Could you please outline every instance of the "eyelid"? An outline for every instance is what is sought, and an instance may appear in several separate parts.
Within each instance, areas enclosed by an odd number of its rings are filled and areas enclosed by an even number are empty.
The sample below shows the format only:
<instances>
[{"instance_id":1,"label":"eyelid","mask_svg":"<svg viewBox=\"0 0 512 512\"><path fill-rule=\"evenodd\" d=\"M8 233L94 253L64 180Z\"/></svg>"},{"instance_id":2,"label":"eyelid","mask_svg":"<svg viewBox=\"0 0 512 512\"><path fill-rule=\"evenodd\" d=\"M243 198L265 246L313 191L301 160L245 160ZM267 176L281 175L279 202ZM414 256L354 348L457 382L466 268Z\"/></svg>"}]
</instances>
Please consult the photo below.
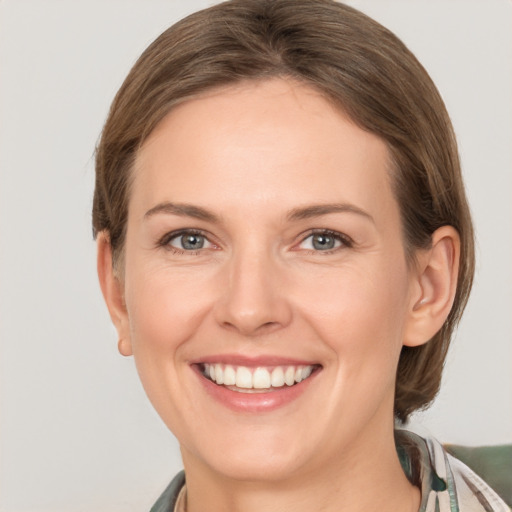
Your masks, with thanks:
<instances>
[{"instance_id":1,"label":"eyelid","mask_svg":"<svg viewBox=\"0 0 512 512\"><path fill-rule=\"evenodd\" d=\"M199 235L203 237L207 240L209 244L214 246L218 245L211 241L210 236L208 233L200 229L194 228L183 228L173 231L169 232L165 234L158 240L156 245L163 248L180 254L185 253L193 255L197 254L201 251L205 249L209 249L210 247L193 250L189 250L181 249L177 247L170 245L170 243L172 240L184 235Z\"/></svg>"},{"instance_id":2,"label":"eyelid","mask_svg":"<svg viewBox=\"0 0 512 512\"><path fill-rule=\"evenodd\" d=\"M157 246L167 249L180 254L186 253L190 255L196 255L201 251L210 247L193 250L184 250L170 245L170 241L186 234L203 236L211 245L218 248L218 244L212 241L210 234L200 229L194 228L183 228L164 234L157 242ZM321 228L314 228L300 235L300 239L296 246L301 244L310 237L318 234L330 236L341 242L341 246L327 250L309 250L310 253L315 254L321 253L324 254L330 254L344 248L352 247L354 243L351 237L343 233L329 229Z\"/></svg>"},{"instance_id":3,"label":"eyelid","mask_svg":"<svg viewBox=\"0 0 512 512\"><path fill-rule=\"evenodd\" d=\"M330 254L344 248L349 248L353 246L354 242L351 237L343 233L334 230L318 228L314 228L305 233L302 234L298 245L302 244L306 240L312 236L317 234L330 236L341 242L341 246L332 249L326 250L309 250L310 253L315 253Z\"/></svg>"}]
</instances>

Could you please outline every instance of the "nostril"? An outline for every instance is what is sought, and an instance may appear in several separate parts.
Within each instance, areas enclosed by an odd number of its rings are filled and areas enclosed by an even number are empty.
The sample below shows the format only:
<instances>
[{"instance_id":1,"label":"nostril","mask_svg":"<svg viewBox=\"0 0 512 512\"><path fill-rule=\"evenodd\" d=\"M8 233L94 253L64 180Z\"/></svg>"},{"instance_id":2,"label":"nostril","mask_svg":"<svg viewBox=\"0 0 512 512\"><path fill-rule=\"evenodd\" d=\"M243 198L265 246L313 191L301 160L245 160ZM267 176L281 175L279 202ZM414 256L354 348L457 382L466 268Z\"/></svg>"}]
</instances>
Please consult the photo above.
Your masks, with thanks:
<instances>
[{"instance_id":1,"label":"nostril","mask_svg":"<svg viewBox=\"0 0 512 512\"><path fill-rule=\"evenodd\" d=\"M254 334L258 334L272 332L280 328L281 326L282 325L278 322L273 321L269 321L264 323L260 325L255 329L253 330Z\"/></svg>"},{"instance_id":2,"label":"nostril","mask_svg":"<svg viewBox=\"0 0 512 512\"><path fill-rule=\"evenodd\" d=\"M243 334L247 336L256 335L272 331L279 328L280 324L272 321L261 324L255 326L248 323L244 324L240 322L234 323L226 321L222 325L227 328L238 332Z\"/></svg>"},{"instance_id":3,"label":"nostril","mask_svg":"<svg viewBox=\"0 0 512 512\"><path fill-rule=\"evenodd\" d=\"M272 332L289 324L292 317L291 308L283 289L281 294L274 293L266 295L259 293L250 293L249 289L240 285L234 290L222 297L218 297L214 307L214 316L219 325L227 329L236 331L244 335L249 336Z\"/></svg>"}]
</instances>

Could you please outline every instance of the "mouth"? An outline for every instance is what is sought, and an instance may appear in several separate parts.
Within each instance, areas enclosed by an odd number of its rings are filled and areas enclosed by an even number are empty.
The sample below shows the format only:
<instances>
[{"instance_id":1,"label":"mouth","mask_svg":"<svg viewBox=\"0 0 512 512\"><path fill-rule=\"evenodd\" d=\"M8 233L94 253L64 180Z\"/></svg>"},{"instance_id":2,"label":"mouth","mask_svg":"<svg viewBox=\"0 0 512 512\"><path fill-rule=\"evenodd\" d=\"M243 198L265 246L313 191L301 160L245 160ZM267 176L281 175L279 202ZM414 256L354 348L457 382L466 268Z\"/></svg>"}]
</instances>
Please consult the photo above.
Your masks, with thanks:
<instances>
[{"instance_id":1,"label":"mouth","mask_svg":"<svg viewBox=\"0 0 512 512\"><path fill-rule=\"evenodd\" d=\"M266 393L278 391L283 389L295 387L300 383L307 380L322 367L318 364L306 365L293 365L259 366L253 367L220 363L199 363L198 368L201 375L214 384L239 393Z\"/></svg>"}]
</instances>

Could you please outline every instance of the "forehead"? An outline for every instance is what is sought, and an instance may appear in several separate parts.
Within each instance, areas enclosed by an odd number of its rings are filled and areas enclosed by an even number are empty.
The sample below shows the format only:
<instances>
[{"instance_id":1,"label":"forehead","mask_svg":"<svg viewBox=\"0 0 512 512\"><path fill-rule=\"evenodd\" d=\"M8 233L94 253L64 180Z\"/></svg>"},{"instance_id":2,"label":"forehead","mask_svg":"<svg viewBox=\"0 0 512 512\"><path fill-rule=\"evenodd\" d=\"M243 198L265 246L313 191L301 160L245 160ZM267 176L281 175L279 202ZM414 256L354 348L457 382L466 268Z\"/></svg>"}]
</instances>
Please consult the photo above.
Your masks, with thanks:
<instances>
[{"instance_id":1,"label":"forehead","mask_svg":"<svg viewBox=\"0 0 512 512\"><path fill-rule=\"evenodd\" d=\"M350 201L369 208L395 207L389 182L389 154L385 143L377 136L361 129L313 88L289 80L273 79L260 82L247 82L214 90L198 98L186 102L173 109L155 129L137 155L130 209L141 207L148 209L162 201L200 202L202 206L228 211L231 206L247 213L267 206L275 211L278 205L293 207L301 203Z\"/></svg>"}]
</instances>

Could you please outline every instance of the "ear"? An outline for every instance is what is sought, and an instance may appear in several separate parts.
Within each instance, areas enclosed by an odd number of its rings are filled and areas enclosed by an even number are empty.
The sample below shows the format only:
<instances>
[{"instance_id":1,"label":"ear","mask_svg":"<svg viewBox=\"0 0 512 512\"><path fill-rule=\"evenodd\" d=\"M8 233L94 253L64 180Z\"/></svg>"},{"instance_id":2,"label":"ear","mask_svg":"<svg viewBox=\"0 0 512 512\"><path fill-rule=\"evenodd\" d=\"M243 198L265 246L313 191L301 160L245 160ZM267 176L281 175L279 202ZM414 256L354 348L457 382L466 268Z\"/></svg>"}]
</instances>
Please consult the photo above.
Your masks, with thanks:
<instances>
[{"instance_id":1,"label":"ear","mask_svg":"<svg viewBox=\"0 0 512 512\"><path fill-rule=\"evenodd\" d=\"M456 229L451 226L443 226L435 231L432 236L432 245L430 249L417 252L417 264L413 272L412 290L409 308L409 314L404 335L404 345L413 347L421 345L429 341L442 327L451 310L456 292L460 253L460 238Z\"/></svg>"},{"instance_id":2,"label":"ear","mask_svg":"<svg viewBox=\"0 0 512 512\"><path fill-rule=\"evenodd\" d=\"M103 231L97 235L97 269L101 290L109 311L111 319L117 331L119 339L118 344L118 348L120 353L125 356L132 356L132 350L127 310L124 299L124 287L121 279L117 276L113 266L111 244L107 233Z\"/></svg>"}]
</instances>

